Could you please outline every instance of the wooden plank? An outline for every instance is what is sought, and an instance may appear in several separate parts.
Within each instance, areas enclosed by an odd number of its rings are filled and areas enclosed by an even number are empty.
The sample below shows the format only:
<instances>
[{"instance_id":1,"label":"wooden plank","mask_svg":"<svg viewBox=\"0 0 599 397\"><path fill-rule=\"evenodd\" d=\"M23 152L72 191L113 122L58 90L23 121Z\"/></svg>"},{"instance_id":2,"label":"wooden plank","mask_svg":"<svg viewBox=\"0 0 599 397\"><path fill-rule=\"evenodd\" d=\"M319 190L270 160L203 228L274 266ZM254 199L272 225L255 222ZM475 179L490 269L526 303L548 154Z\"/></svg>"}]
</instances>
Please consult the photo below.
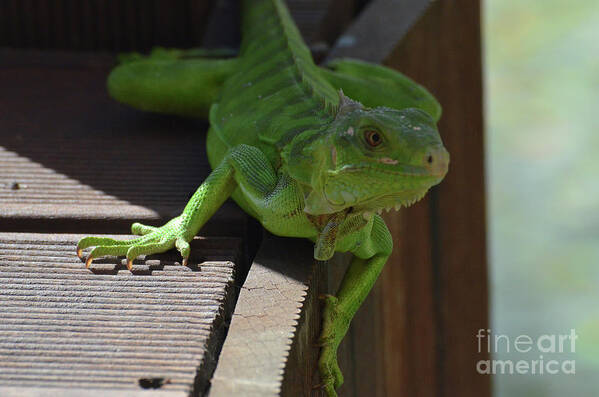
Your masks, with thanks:
<instances>
[{"instance_id":1,"label":"wooden plank","mask_svg":"<svg viewBox=\"0 0 599 397\"><path fill-rule=\"evenodd\" d=\"M347 382L339 391L339 396L490 396L490 378L476 374L476 362L487 357L477 352L476 330L488 327L488 311L485 231L484 147L483 136L479 4L477 0L462 0L454 3L434 2L424 17L395 49L384 63L407 74L432 91L444 106L444 113L439 127L452 159L449 174L439 187L435 187L423 201L398 213L385 214L385 218L394 238L394 251L372 292L358 312L339 351L340 364ZM331 269L329 290L333 292L344 273L347 260L336 256L335 267ZM376 40L365 30L361 41L375 47L389 44Z\"/></svg>"},{"instance_id":2,"label":"wooden plank","mask_svg":"<svg viewBox=\"0 0 599 397\"><path fill-rule=\"evenodd\" d=\"M343 369L347 379L341 395L467 395L488 396L488 378L475 379L473 352L476 345L469 328L486 327L486 276L484 262L484 206L482 180L482 149L480 111L480 63L478 21L478 3L462 1L452 5L436 3L427 16L388 61L432 89L443 102L445 113L441 126L442 133L452 155L452 167L447 179L427 200L404 212L399 218L389 217L388 222L396 238L396 251L373 292L357 315L349 337L341 348L342 366L351 356L360 358ZM186 199L174 199L170 190L176 177L151 180L130 190L143 193L137 197L124 188L139 179L130 174L115 173L124 183L115 186L115 177L86 182L84 169L100 165L102 170L110 170L112 162L101 162L101 153L82 151L80 143L87 139L98 152L105 152L101 142L87 136L78 141L66 134L63 138L43 141L44 133L53 130L85 130L97 136L126 136L116 150L116 166L111 172L129 167L127 144L135 143L135 127L156 132L143 135L151 144L135 153L152 166L161 159L151 149L166 142L160 136L166 131L179 130L186 148L195 148L195 125L172 119L139 114L110 103L104 96L85 102L84 92L103 92L104 78L95 80L73 66L65 67L62 56L45 64L43 73L38 69L22 100L17 94L6 95L0 105L34 103L27 113L7 112L8 131L35 132L34 139L10 141L9 151L28 164L36 164L47 170L36 174L53 173L74 181L94 190L104 199L117 198L113 207L90 206L69 218L57 219L51 216L74 207L64 200L61 207L46 207L48 216L31 225L28 220L43 209L29 204L30 211L3 217L0 221L16 230L64 227L66 231L78 227L88 230L90 226L125 229L133 219L159 220L184 203ZM0 186L8 196L31 192L27 184L12 177ZM15 72L0 75L3 86L24 84L17 75L35 65L21 66ZM195 151L165 146L171 158L195 161ZM64 39L65 23L54 23L51 30L58 40ZM110 63L92 63L84 67L105 74ZM56 125L56 109L69 109L69 118ZM49 148L58 148L65 159L45 157ZM52 68L64 70L72 81L57 79ZM164 186L169 191L164 199L152 195ZM115 106L108 120L98 119L111 106ZM189 184L191 193L202 178L201 174ZM15 2L11 2L11 11L22 17ZM108 21L99 25L97 29L112 29ZM114 48L115 42L105 41L102 48ZM57 186L38 185L46 193ZM61 160L78 165L67 170ZM71 222L83 213L83 223ZM24 42L24 37L16 35L15 42ZM10 25L6 30L12 32L19 27ZM109 30L104 40L114 39ZM295 335L318 335L307 331ZM120 127L114 129L114 120L118 120ZM15 181L22 188L12 189ZM148 37L148 29L139 34ZM100 182L105 189L95 189Z\"/></svg>"},{"instance_id":3,"label":"wooden plank","mask_svg":"<svg viewBox=\"0 0 599 397\"><path fill-rule=\"evenodd\" d=\"M476 362L487 357L477 352L476 331L488 328L488 299L485 226L484 149L483 132L480 31L480 4L478 0L459 0L454 2L436 2L386 61L388 65L401 70L432 91L442 104L444 113L438 126L445 144L451 154L450 170L444 181L432 190L426 201L401 213L399 217L386 217L393 231L397 247L394 256L381 276L383 284L386 351L400 354L385 354L387 393L391 395L430 396L490 396L490 378L476 373Z\"/></svg>"},{"instance_id":4,"label":"wooden plank","mask_svg":"<svg viewBox=\"0 0 599 397\"><path fill-rule=\"evenodd\" d=\"M75 395L85 389L88 396L92 389L103 396L139 395L145 389L159 391L148 395L188 396L190 392L199 394L207 387L237 293L234 282L244 277L241 240L234 238L193 240L189 267L180 266L180 257L173 251L136 260L133 272L127 271L122 260L114 258L99 259L89 271L75 253L76 241L82 236L67 234L42 234L0 233L0 317L0 396L44 395L44 390L53 390L46 395Z\"/></svg>"},{"instance_id":5,"label":"wooden plank","mask_svg":"<svg viewBox=\"0 0 599 397\"><path fill-rule=\"evenodd\" d=\"M0 47L75 50L91 50L95 49L113 51L148 50L154 45L188 47L198 46L211 8L214 2L210 0L157 0L150 2L143 0L110 1L104 0L29 0L17 1L1 0L0 5L0 20L4 20L8 34L0 36ZM147 38L148 30L148 20L151 24L152 40L138 40L142 37ZM147 20L148 9L153 17ZM138 17L142 11L144 15L144 19ZM7 16L2 16L3 8Z\"/></svg>"},{"instance_id":6,"label":"wooden plank","mask_svg":"<svg viewBox=\"0 0 599 397\"><path fill-rule=\"evenodd\" d=\"M313 385L317 383L315 372L319 349L313 346L320 327L320 311L317 297L318 291L323 291L322 264L316 264L312 257L313 248L310 242L298 239L287 239L267 234L254 260L240 294L212 382L209 395L213 397L238 396L290 396L311 395Z\"/></svg>"},{"instance_id":7,"label":"wooden plank","mask_svg":"<svg viewBox=\"0 0 599 397\"><path fill-rule=\"evenodd\" d=\"M405 209L399 214L388 214L384 218L394 238L394 250L380 277L379 287L381 296L379 309L383 323L384 335L379 356L385 364L383 368L385 388L388 392L412 396L437 396L438 368L438 350L443 347L438 345L437 335L439 331L435 278L432 256L432 237L430 227L430 201L428 197L409 209Z\"/></svg>"},{"instance_id":8,"label":"wooden plank","mask_svg":"<svg viewBox=\"0 0 599 397\"><path fill-rule=\"evenodd\" d=\"M338 37L327 57L327 61L337 58L351 57L374 63L381 63L429 5L431 0L374 0L369 2L344 33Z\"/></svg>"},{"instance_id":9,"label":"wooden plank","mask_svg":"<svg viewBox=\"0 0 599 397\"><path fill-rule=\"evenodd\" d=\"M211 171L205 155L205 123L173 117L146 114L124 106L109 98L105 88L105 80L113 61L113 57L104 55L5 50L0 52L0 84L3 88L0 97L2 139L0 143L0 218L3 231L34 231L55 230L88 232L128 232L131 222L140 221L158 225L178 214L194 191ZM202 234L245 235L249 224L248 218L233 202L224 206L202 230Z\"/></svg>"},{"instance_id":10,"label":"wooden plank","mask_svg":"<svg viewBox=\"0 0 599 397\"><path fill-rule=\"evenodd\" d=\"M215 0L215 3L207 22L202 42L202 47L209 48L238 48L241 39L240 28L239 2L235 0Z\"/></svg>"},{"instance_id":11,"label":"wooden plank","mask_svg":"<svg viewBox=\"0 0 599 397\"><path fill-rule=\"evenodd\" d=\"M355 0L286 0L289 10L305 41L309 44L325 44L323 42L332 41L341 30L349 21L355 6ZM239 22L240 18L239 1L233 0L216 0L212 13L208 21L202 43L206 48L237 48L241 38ZM312 47L318 52L313 54L318 61L322 48Z\"/></svg>"},{"instance_id":12,"label":"wooden plank","mask_svg":"<svg viewBox=\"0 0 599 397\"><path fill-rule=\"evenodd\" d=\"M239 42L239 2L230 0L157 0L150 2L143 0L110 1L104 0L36 0L35 8L31 1L16 1L2 0L0 6L0 27L8 33L0 36L0 47L73 50L146 51L154 46L179 47L196 47L202 42L210 47L237 47ZM325 39L333 40L352 15L354 0L287 0L288 6L306 40L310 43ZM204 38L204 30L208 28L208 34Z\"/></svg>"},{"instance_id":13,"label":"wooden plank","mask_svg":"<svg viewBox=\"0 0 599 397\"><path fill-rule=\"evenodd\" d=\"M175 215L209 170L204 158L203 135L197 133L205 124L140 113L117 104L105 96L104 83L114 59L103 55L1 51L0 81L5 89L0 96L0 106L7 111L0 120L0 128L7 132L0 153L0 220L3 230L126 231L132 221L141 220L156 224ZM27 285L50 302L42 306L33 324L20 324L19 332L29 337L53 341L72 328L84 329L91 342L105 343L92 352L100 357L90 357L84 340L71 337L63 344L34 352L65 352L60 363L50 353L32 370L30 361L3 373L14 378L0 389L2 395L42 395L40 384L66 396L87 393L138 396L141 376L147 376L148 385L168 376L153 376L164 367L177 373L158 390L151 390L151 395L202 393L211 365L203 364L198 375L185 359L190 355L204 363L218 356L218 343L206 342L221 334L225 321L211 322L216 329L207 336L192 327L176 327L156 314L148 327L137 322L133 333L129 316L109 317L123 304L126 310L161 311L151 296L165 286L163 280L154 284L139 277L176 279L169 272L179 270L171 253L148 260L145 266L137 266L135 276L114 269L118 262L103 260L93 268L99 274L86 278L80 262L71 263L76 235L35 235L31 241L10 235L18 243L0 254L0 266L6 261L17 261L18 266L9 265L11 271L25 269L18 258L25 253L36 258L25 260L30 267L41 266L42 271L9 276L19 285ZM312 346L320 327L320 309L316 297L324 282L321 268L313 265L311 243L299 240L286 240L282 244L266 245L248 280L254 280L256 291L247 288L251 304L267 304L272 322L261 336L272 357L263 357L262 374L273 381L267 390L292 396L313 394L318 349ZM161 22L156 19L165 3L138 17L131 14L138 11L134 0L118 3L91 0L76 4L66 0L46 12L39 13L35 31L19 31L29 20L17 1L13 3L15 11L24 22L12 25L16 43L47 48L84 49L146 49L155 43L182 46L197 42L203 16L193 12L193 22L178 19L177 29L160 30L159 22L168 28L173 18ZM292 0L289 5L308 41L321 39L318 26L326 19L328 36L348 21L351 7L338 14L327 2ZM248 235L249 221L235 209L229 208L220 212L202 232ZM265 324L263 318L244 315L231 328L229 345L247 331L236 334L244 320L255 329ZM124 353L130 342L140 349L140 357L111 357L110 343L120 344L117 353ZM100 288L96 297L89 289L84 297L61 286L85 289L86 284L105 283L108 293ZM108 285L132 284L146 290L139 296ZM222 248L195 259L217 260L227 254ZM242 372L234 372L235 382L219 384L227 389L241 385ZM148 343L169 359L147 357ZM208 345L207 350L193 350L192 335ZM170 326L177 337L165 340L162 331ZM245 359L255 366L258 355L246 351ZM94 323L94 309L110 313ZM201 305L182 314L193 316L204 311ZM48 258L42 254L50 240L54 250ZM171 298L185 301L185 292L177 291ZM172 144L172 131L179 133L177 145ZM39 38L36 32L47 30L53 34ZM193 28L192 41L185 39L185 32ZM221 303L220 310L226 316L230 310ZM212 392L217 394L219 382L216 377ZM204 12L204 2L193 3ZM46 346L34 339L34 348ZM121 376L131 376L130 380L114 380ZM173 13L180 13L183 7L173 7ZM255 346L246 342L234 348ZM352 2L336 1L334 7ZM16 378L26 371L31 377ZM16 334L8 323L9 336ZM79 307L70 306L72 296ZM107 320L112 329L102 328ZM221 32L229 25L220 23ZM276 291L263 286L276 285ZM89 315L83 321L76 316Z\"/></svg>"}]
</instances>

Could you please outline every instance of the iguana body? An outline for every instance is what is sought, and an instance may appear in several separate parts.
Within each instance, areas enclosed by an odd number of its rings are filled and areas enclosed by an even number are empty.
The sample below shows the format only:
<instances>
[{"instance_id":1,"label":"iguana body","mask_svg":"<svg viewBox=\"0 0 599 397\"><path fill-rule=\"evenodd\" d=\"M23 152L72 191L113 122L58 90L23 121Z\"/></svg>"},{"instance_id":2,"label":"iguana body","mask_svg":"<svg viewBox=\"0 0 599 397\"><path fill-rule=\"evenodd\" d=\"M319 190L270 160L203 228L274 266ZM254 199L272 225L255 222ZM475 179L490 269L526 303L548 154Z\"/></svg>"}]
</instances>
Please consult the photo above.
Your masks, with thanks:
<instances>
[{"instance_id":1,"label":"iguana body","mask_svg":"<svg viewBox=\"0 0 599 397\"><path fill-rule=\"evenodd\" d=\"M86 237L79 242L78 251L96 245L88 256L87 265L95 258L106 255L127 255L129 268L135 256L165 251L176 246L186 262L189 255L189 242L230 195L245 211L259 220L265 228L277 235L308 238L315 242L314 258L327 261L337 251L354 253L354 257L336 296L327 296L320 342L322 346L319 368L323 387L331 396L344 380L336 361L336 351L356 311L370 290L392 250L392 240L383 220L376 213L385 208L406 206L422 197L431 186L440 182L447 171L448 157L435 126L441 108L428 92L399 73L379 66L347 60L328 65L334 70L322 69L315 64L287 10L281 0L245 0L243 9L243 38L239 57L226 60L200 59L185 51L158 51L151 56L132 59L114 70L109 79L109 91L117 99L142 109L191 116L209 117L211 126L207 138L208 157L213 171L197 190L180 216L159 227L134 224L131 232L142 236L134 240L122 241L98 237ZM345 97L340 88L355 100Z\"/></svg>"}]
</instances>

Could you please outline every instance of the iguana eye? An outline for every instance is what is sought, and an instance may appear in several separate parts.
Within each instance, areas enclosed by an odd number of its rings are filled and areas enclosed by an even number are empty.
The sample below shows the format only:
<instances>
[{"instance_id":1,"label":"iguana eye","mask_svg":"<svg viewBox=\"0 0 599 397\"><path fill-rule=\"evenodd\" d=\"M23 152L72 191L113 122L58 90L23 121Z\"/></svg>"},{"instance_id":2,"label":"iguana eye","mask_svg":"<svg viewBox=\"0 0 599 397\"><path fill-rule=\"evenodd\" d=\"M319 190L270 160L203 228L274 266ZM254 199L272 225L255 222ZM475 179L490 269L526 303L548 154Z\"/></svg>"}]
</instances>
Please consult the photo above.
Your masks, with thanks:
<instances>
[{"instance_id":1,"label":"iguana eye","mask_svg":"<svg viewBox=\"0 0 599 397\"><path fill-rule=\"evenodd\" d=\"M382 142L382 138L379 132L378 132L374 130L366 130L364 134L366 141L371 147L375 147L381 144Z\"/></svg>"}]
</instances>

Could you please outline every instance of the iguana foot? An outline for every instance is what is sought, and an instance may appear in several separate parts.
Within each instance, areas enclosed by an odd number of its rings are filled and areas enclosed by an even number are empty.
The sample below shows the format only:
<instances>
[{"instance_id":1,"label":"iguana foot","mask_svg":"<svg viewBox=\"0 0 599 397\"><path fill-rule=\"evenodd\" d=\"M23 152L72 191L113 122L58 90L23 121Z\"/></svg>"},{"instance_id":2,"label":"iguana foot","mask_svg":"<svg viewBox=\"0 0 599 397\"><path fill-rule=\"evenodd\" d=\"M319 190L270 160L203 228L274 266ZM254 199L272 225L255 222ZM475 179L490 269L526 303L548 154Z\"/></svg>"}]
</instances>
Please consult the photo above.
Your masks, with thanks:
<instances>
[{"instance_id":1,"label":"iguana foot","mask_svg":"<svg viewBox=\"0 0 599 397\"><path fill-rule=\"evenodd\" d=\"M174 247L180 252L183 258L182 264L186 266L190 253L190 247L189 242L193 238L193 234L190 238L186 227L180 216L173 219L161 227L146 226L138 223L134 223L131 228L133 233L142 236L137 238L123 241L105 237L85 237L80 240L77 246L77 254L81 259L83 256L83 249L94 246L96 247L88 254L85 267L89 268L93 260L99 257L106 256L126 256L128 270L132 269L133 261L137 256L150 254L164 252Z\"/></svg>"},{"instance_id":2,"label":"iguana foot","mask_svg":"<svg viewBox=\"0 0 599 397\"><path fill-rule=\"evenodd\" d=\"M342 385L344 380L340 369L337 362L337 347L326 346L321 349L320 357L318 363L321 382L320 386L326 393L328 397L337 397L336 389Z\"/></svg>"},{"instance_id":3,"label":"iguana foot","mask_svg":"<svg viewBox=\"0 0 599 397\"><path fill-rule=\"evenodd\" d=\"M343 384L344 379L337 361L337 349L340 342L347 330L349 322L344 321L338 306L338 300L335 296L329 295L322 295L318 298L325 301L325 307L323 313L323 319L321 335L317 343L322 347L318 364L321 382L320 386L326 393L328 397L336 397L337 394L335 390Z\"/></svg>"}]
</instances>

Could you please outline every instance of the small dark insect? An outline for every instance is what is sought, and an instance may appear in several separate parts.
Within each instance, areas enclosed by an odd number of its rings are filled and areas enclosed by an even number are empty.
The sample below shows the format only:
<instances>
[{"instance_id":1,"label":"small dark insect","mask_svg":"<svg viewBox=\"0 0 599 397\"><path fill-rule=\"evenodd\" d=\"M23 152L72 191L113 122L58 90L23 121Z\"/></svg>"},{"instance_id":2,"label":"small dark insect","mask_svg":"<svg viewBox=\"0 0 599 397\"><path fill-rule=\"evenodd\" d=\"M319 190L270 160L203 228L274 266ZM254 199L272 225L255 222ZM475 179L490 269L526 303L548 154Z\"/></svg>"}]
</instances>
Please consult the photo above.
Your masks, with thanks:
<instances>
[{"instance_id":1,"label":"small dark insect","mask_svg":"<svg viewBox=\"0 0 599 397\"><path fill-rule=\"evenodd\" d=\"M158 389L162 387L164 385L170 383L170 379L160 378L161 377L157 377L153 378L140 378L138 381L140 387L144 389Z\"/></svg>"}]
</instances>

